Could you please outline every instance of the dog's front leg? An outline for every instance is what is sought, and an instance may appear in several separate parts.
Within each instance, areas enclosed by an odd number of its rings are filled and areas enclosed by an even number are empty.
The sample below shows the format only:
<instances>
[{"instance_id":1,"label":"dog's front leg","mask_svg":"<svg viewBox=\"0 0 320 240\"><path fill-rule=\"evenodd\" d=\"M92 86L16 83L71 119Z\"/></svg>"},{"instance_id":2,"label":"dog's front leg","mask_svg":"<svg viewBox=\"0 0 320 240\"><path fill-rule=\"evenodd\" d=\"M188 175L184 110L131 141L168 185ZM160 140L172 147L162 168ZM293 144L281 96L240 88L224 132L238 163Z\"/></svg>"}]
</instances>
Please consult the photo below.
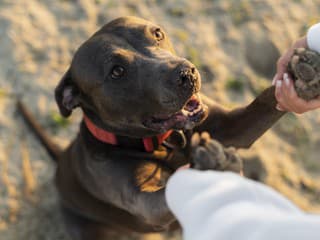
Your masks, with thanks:
<instances>
[{"instance_id":1,"label":"dog's front leg","mask_svg":"<svg viewBox=\"0 0 320 240\"><path fill-rule=\"evenodd\" d=\"M236 173L242 173L243 164L241 158L237 154L234 148L226 148L217 141L211 138L207 132L204 132L200 135L196 133L192 137L192 152L191 167L195 169L202 170L209 170L228 171L232 171Z\"/></svg>"},{"instance_id":2,"label":"dog's front leg","mask_svg":"<svg viewBox=\"0 0 320 240\"><path fill-rule=\"evenodd\" d=\"M209 117L199 126L194 130L201 132L206 131L210 133L212 137L216 139L225 146L232 146L238 148L242 147L247 148L249 147L261 136L277 121L284 115L284 112L279 111L275 108L277 102L274 95L275 87L272 86L261 93L252 103L245 107L235 109L230 111L223 108L206 97L203 97L204 103L208 105L209 109Z\"/></svg>"}]
</instances>

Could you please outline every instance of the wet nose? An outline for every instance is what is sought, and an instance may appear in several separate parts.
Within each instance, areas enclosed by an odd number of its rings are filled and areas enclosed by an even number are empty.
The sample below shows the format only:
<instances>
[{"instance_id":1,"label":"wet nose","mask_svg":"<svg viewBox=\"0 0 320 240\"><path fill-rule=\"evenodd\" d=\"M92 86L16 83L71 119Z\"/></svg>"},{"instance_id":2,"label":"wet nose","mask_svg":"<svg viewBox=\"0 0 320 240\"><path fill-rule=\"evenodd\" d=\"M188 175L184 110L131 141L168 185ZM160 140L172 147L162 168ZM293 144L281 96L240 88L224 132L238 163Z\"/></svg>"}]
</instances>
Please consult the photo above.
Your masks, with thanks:
<instances>
[{"instance_id":1,"label":"wet nose","mask_svg":"<svg viewBox=\"0 0 320 240\"><path fill-rule=\"evenodd\" d=\"M188 65L182 66L179 73L179 77L177 83L179 86L190 87L194 87L196 80L197 82L198 74L196 69L193 65L189 64Z\"/></svg>"}]
</instances>

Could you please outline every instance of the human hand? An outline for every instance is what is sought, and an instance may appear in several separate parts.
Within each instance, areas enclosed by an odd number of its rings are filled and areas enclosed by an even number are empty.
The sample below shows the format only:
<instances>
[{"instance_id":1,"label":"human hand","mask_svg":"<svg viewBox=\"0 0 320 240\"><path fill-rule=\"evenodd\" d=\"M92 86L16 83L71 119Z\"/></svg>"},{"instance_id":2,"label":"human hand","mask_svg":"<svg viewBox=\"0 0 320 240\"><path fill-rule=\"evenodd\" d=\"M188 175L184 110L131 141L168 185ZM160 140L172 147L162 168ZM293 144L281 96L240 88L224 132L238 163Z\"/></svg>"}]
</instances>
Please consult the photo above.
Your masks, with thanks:
<instances>
[{"instance_id":1,"label":"human hand","mask_svg":"<svg viewBox=\"0 0 320 240\"><path fill-rule=\"evenodd\" d=\"M311 101L307 101L299 97L295 91L294 84L287 72L287 67L294 53L294 49L299 48L307 48L307 41L305 36L296 42L282 57L280 57L277 63L277 72L273 80L273 85L277 85L276 86L275 96L278 102L277 107L278 111L289 111L301 114L308 111L313 110L320 107L320 98Z\"/></svg>"},{"instance_id":2,"label":"human hand","mask_svg":"<svg viewBox=\"0 0 320 240\"><path fill-rule=\"evenodd\" d=\"M277 106L275 107L280 111L287 111L294 112L299 114L319 108L320 108L320 99L319 97L315 99L308 101L305 100L299 97L296 92L293 81L286 72L285 74L284 72L283 79L277 80L276 81L275 95L278 102Z\"/></svg>"},{"instance_id":3,"label":"human hand","mask_svg":"<svg viewBox=\"0 0 320 240\"><path fill-rule=\"evenodd\" d=\"M277 70L276 74L273 79L273 85L274 85L276 80L281 80L283 76L287 71L287 68L290 61L294 53L294 49L299 48L307 48L307 40L305 36L294 43L292 47L279 58L277 62Z\"/></svg>"}]
</instances>

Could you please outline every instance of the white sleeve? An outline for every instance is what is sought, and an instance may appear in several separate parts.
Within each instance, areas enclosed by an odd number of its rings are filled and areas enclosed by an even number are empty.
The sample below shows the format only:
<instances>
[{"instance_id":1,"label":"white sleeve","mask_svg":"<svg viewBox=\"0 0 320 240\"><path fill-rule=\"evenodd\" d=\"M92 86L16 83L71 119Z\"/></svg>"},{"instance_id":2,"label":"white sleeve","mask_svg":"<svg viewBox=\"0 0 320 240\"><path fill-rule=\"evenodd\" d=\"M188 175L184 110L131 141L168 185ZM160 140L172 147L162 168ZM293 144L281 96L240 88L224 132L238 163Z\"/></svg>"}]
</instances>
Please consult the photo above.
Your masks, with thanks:
<instances>
[{"instance_id":1,"label":"white sleeve","mask_svg":"<svg viewBox=\"0 0 320 240\"><path fill-rule=\"evenodd\" d=\"M166 197L169 207L175 215L182 226L184 240L210 240L214 239L225 240L290 240L299 240L303 239L314 240L320 240L320 216L315 216L302 212L284 197L265 185L249 180L232 173L209 171L199 171L191 169L177 171L169 180L166 189Z\"/></svg>"},{"instance_id":2,"label":"white sleeve","mask_svg":"<svg viewBox=\"0 0 320 240\"><path fill-rule=\"evenodd\" d=\"M316 51L320 53L320 23L319 23L317 24L316 24L311 27L310 28L307 33L307 41L308 47L312 50Z\"/></svg>"}]
</instances>

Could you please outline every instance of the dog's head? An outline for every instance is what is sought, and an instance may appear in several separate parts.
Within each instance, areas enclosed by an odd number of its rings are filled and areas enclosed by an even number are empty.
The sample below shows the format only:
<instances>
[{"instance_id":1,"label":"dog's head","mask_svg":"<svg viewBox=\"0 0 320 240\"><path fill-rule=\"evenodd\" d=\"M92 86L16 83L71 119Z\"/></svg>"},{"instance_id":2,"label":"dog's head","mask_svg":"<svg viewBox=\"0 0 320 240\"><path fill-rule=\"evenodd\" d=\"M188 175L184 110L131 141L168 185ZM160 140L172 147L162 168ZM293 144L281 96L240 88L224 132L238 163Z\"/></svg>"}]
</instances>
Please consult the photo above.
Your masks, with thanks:
<instances>
[{"instance_id":1,"label":"dog's head","mask_svg":"<svg viewBox=\"0 0 320 240\"><path fill-rule=\"evenodd\" d=\"M161 27L145 20L133 17L124 17L115 20L107 24L98 31L77 50L69 69L60 82L55 91L56 100L62 115L68 117L76 106L80 106L88 117L99 126L109 131L119 134L137 137L158 134L173 129L191 128L200 123L207 115L207 108L202 104L198 94L201 82L199 73L195 66L186 59L176 56L171 43L168 37Z\"/></svg>"}]
</instances>

